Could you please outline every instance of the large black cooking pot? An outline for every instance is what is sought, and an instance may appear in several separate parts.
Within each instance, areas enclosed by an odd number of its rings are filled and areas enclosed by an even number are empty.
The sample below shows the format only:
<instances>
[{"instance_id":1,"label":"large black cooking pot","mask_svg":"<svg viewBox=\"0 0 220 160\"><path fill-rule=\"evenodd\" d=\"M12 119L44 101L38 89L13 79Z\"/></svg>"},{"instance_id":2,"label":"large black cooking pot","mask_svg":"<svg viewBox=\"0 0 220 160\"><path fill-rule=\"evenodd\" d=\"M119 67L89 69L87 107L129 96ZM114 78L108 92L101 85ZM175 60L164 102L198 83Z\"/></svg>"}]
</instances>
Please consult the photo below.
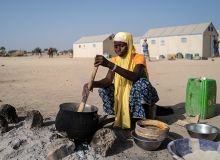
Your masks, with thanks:
<instances>
[{"instance_id":1,"label":"large black cooking pot","mask_svg":"<svg viewBox=\"0 0 220 160\"><path fill-rule=\"evenodd\" d=\"M79 105L79 103L62 103L64 104L60 104L60 109L56 117L55 125L57 130L60 131L65 131L70 139L71 138L72 138L79 141L85 141L90 140L91 136L92 137L96 130L98 125L98 116L97 114L98 108L94 106L86 104L83 112L78 112L74 111Z\"/></svg>"}]
</instances>

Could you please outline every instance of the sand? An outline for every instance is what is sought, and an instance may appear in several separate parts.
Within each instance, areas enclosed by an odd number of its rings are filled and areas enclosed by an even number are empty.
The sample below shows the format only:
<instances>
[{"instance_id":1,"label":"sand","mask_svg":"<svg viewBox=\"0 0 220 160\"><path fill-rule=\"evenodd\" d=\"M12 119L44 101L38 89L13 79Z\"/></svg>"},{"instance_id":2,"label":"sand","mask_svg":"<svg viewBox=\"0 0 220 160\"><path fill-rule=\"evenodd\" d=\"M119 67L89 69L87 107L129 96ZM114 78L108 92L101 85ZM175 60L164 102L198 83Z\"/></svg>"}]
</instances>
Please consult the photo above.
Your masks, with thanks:
<instances>
[{"instance_id":1,"label":"sand","mask_svg":"<svg viewBox=\"0 0 220 160\"><path fill-rule=\"evenodd\" d=\"M13 105L17 110L20 113L27 110L36 109L42 113L44 117L55 117L59 109L59 104L67 102L80 102L82 89L84 83L88 82L93 69L93 58L72 58L59 56L50 59L46 56L39 58L36 56L31 56L29 57L0 57L0 105L6 103ZM220 121L220 96L220 86L219 88L220 76L219 72L220 64L220 58L215 58L215 60L178 60L168 61L168 60L148 62L148 68L150 76L150 80L157 90L160 98L160 100L157 104L159 105L172 107L176 111L174 115L167 117L159 117L159 119L169 124L171 133L174 138L189 137L185 128L174 124L179 119L183 119L185 115L184 108L187 80L193 77L205 77L217 80L217 116L203 121L220 128L219 119ZM132 140L125 140L125 143L119 143L113 152L114 153L106 158L109 159L150 159L171 160L172 158L166 150L166 146L169 141L163 143L159 150L151 152L149 151L144 151L135 145ZM98 94L97 89L93 89L95 90L90 94L87 102L98 107L99 109L99 114L103 114L102 106L102 102ZM107 72L107 68L99 67L96 78L99 79L105 76ZM1 140L0 145L1 149L4 144ZM218 137L216 141L219 142L220 138ZM1 156L3 152L0 149Z\"/></svg>"},{"instance_id":2,"label":"sand","mask_svg":"<svg viewBox=\"0 0 220 160\"><path fill-rule=\"evenodd\" d=\"M220 160L220 153L216 151L206 151L198 150L194 152L186 155L184 157L185 160L197 160L195 159L202 160L208 160L206 159L215 160Z\"/></svg>"}]
</instances>

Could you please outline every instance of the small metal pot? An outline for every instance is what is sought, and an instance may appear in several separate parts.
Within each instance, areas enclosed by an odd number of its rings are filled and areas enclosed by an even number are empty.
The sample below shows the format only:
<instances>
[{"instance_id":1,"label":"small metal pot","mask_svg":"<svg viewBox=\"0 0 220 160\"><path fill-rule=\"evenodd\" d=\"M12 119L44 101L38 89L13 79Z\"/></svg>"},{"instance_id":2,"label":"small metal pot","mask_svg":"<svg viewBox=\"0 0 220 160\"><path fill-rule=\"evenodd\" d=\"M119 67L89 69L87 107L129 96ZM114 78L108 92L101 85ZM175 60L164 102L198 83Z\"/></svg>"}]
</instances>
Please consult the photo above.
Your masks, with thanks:
<instances>
[{"instance_id":1,"label":"small metal pot","mask_svg":"<svg viewBox=\"0 0 220 160\"><path fill-rule=\"evenodd\" d=\"M211 141L215 140L219 132L219 129L216 127L206 124L202 124L190 123L192 124L188 124L185 126L189 134L192 138L197 138L202 139L213 140Z\"/></svg>"},{"instance_id":2,"label":"small metal pot","mask_svg":"<svg viewBox=\"0 0 220 160\"><path fill-rule=\"evenodd\" d=\"M134 130L131 132L132 138L133 136L134 141L138 147L143 148L141 149L147 150L149 151L158 149L163 141L164 140L154 140L145 138L137 135Z\"/></svg>"}]
</instances>

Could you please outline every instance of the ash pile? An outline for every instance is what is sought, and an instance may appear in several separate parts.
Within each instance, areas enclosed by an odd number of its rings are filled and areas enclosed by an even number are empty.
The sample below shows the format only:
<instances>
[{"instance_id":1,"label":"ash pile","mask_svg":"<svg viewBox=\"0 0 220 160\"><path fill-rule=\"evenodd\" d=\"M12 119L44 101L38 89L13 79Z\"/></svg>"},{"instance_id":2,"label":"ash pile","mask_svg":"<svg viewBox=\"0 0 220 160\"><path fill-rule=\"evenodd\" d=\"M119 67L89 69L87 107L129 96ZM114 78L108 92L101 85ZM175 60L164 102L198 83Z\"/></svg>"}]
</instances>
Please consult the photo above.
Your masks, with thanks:
<instances>
[{"instance_id":1,"label":"ash pile","mask_svg":"<svg viewBox=\"0 0 220 160\"><path fill-rule=\"evenodd\" d=\"M60 159L69 160L73 159L77 160L92 159L104 159L111 154L112 146L117 143L121 143L122 142L117 142L118 136L116 132L109 128L102 128L96 131L92 138L90 142L83 142L79 143L67 137L65 133L59 132L56 130L55 123L55 117L48 117L44 118L40 112L36 110L24 111L21 113L16 112L16 108L9 104L3 104L0 108L0 159L5 160L13 159L24 160L34 160L39 159L56 160Z\"/></svg>"}]
</instances>

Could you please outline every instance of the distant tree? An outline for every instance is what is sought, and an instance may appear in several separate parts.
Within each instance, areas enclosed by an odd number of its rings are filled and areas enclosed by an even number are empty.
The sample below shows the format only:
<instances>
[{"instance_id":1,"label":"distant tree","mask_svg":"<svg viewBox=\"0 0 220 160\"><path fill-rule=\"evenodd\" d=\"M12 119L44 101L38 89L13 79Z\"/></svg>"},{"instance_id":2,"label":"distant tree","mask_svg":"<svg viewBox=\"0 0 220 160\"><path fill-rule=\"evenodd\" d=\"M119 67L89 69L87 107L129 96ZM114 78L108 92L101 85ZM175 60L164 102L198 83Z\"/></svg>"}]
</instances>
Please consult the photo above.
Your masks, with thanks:
<instances>
[{"instance_id":1,"label":"distant tree","mask_svg":"<svg viewBox=\"0 0 220 160\"><path fill-rule=\"evenodd\" d=\"M10 54L12 54L18 51L16 50L9 50L8 53Z\"/></svg>"},{"instance_id":2,"label":"distant tree","mask_svg":"<svg viewBox=\"0 0 220 160\"><path fill-rule=\"evenodd\" d=\"M68 51L71 58L73 58L73 49L69 49Z\"/></svg>"},{"instance_id":3,"label":"distant tree","mask_svg":"<svg viewBox=\"0 0 220 160\"><path fill-rule=\"evenodd\" d=\"M47 52L48 52L48 48L46 48L42 51Z\"/></svg>"},{"instance_id":4,"label":"distant tree","mask_svg":"<svg viewBox=\"0 0 220 160\"><path fill-rule=\"evenodd\" d=\"M3 45L1 48L0 46L0 50L4 50L5 52L6 49Z\"/></svg>"},{"instance_id":5,"label":"distant tree","mask_svg":"<svg viewBox=\"0 0 220 160\"><path fill-rule=\"evenodd\" d=\"M37 47L31 52L37 54L41 53L41 48Z\"/></svg>"},{"instance_id":6,"label":"distant tree","mask_svg":"<svg viewBox=\"0 0 220 160\"><path fill-rule=\"evenodd\" d=\"M60 52L63 54L68 54L68 50L64 50Z\"/></svg>"},{"instance_id":7,"label":"distant tree","mask_svg":"<svg viewBox=\"0 0 220 160\"><path fill-rule=\"evenodd\" d=\"M3 46L1 47L0 48L0 56L4 56L6 52L6 48Z\"/></svg>"},{"instance_id":8,"label":"distant tree","mask_svg":"<svg viewBox=\"0 0 220 160\"><path fill-rule=\"evenodd\" d=\"M10 50L4 55L7 56L13 56L13 54L14 54L18 51L16 50Z\"/></svg>"},{"instance_id":9,"label":"distant tree","mask_svg":"<svg viewBox=\"0 0 220 160\"><path fill-rule=\"evenodd\" d=\"M53 52L56 53L59 51L55 48L52 48Z\"/></svg>"},{"instance_id":10,"label":"distant tree","mask_svg":"<svg viewBox=\"0 0 220 160\"><path fill-rule=\"evenodd\" d=\"M68 49L68 52L73 53L73 49Z\"/></svg>"}]
</instances>

